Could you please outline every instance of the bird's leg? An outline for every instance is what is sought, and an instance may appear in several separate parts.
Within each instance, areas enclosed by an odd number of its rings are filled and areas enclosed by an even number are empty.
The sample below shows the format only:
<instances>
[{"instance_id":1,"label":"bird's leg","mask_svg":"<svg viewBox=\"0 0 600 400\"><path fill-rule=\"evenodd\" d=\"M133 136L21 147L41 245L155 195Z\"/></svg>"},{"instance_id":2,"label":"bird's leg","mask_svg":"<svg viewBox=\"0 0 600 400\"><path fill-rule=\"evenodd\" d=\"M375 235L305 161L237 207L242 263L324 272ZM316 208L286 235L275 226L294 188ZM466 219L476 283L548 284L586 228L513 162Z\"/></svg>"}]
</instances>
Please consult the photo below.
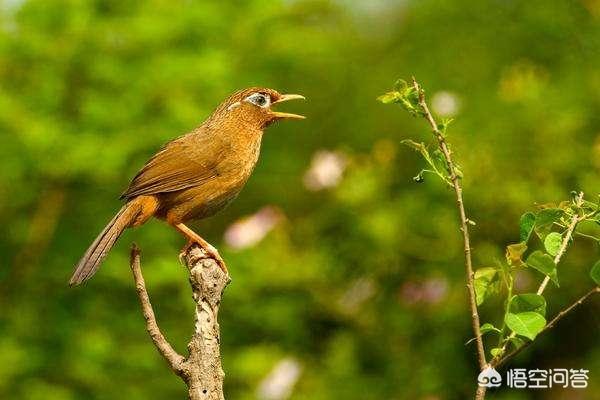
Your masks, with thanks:
<instances>
[{"instance_id":1,"label":"bird's leg","mask_svg":"<svg viewBox=\"0 0 600 400\"><path fill-rule=\"evenodd\" d=\"M181 254L186 253L192 245L197 244L212 258L216 261L221 269L226 273L228 272L224 261L220 255L217 249L205 240L199 235L184 224L182 222L177 224L173 224L174 227L187 238L188 238L188 242L184 248L182 249Z\"/></svg>"}]
</instances>

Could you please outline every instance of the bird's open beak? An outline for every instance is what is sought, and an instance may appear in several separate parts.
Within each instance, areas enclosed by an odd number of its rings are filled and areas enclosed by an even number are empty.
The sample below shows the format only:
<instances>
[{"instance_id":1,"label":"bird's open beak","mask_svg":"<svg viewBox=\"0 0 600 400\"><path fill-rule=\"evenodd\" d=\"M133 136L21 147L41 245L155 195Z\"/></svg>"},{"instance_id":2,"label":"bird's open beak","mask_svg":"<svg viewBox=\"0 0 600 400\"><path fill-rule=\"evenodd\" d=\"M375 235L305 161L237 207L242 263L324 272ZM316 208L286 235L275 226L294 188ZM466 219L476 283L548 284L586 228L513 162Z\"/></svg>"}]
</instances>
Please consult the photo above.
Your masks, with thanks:
<instances>
[{"instance_id":1,"label":"bird's open beak","mask_svg":"<svg viewBox=\"0 0 600 400\"><path fill-rule=\"evenodd\" d=\"M278 100L272 103L272 105L292 100L300 99L305 100L304 96L297 94L285 94L280 96ZM305 117L301 115L283 112L271 111L274 116L278 118L299 119L305 119Z\"/></svg>"}]
</instances>

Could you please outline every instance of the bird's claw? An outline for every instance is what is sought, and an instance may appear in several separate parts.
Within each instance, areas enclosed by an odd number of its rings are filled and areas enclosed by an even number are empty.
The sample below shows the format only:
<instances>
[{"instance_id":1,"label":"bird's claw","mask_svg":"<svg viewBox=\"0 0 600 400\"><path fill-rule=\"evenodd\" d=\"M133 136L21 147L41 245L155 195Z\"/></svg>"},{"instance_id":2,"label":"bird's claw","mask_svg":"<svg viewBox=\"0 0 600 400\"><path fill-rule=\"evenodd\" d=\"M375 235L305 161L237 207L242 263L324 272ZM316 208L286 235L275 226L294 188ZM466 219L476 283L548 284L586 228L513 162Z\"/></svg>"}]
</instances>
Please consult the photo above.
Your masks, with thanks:
<instances>
[{"instance_id":1,"label":"bird's claw","mask_svg":"<svg viewBox=\"0 0 600 400\"><path fill-rule=\"evenodd\" d=\"M185 266L186 262L185 258L188 252L193 245L198 245L204 252L208 258L214 259L217 264L222 271L226 274L228 274L228 271L224 261L220 255L217 249L211 245L207 243L202 243L195 241L191 240L181 249L179 256L179 260L181 264Z\"/></svg>"},{"instance_id":2,"label":"bird's claw","mask_svg":"<svg viewBox=\"0 0 600 400\"><path fill-rule=\"evenodd\" d=\"M209 257L215 260L217 264L220 268L225 274L228 274L228 271L224 261L217 250L213 247L211 245L209 249L204 249Z\"/></svg>"},{"instance_id":3,"label":"bird's claw","mask_svg":"<svg viewBox=\"0 0 600 400\"><path fill-rule=\"evenodd\" d=\"M182 249L179 254L178 257L179 261L182 266L186 266L186 261L185 259L187 252Z\"/></svg>"}]
</instances>

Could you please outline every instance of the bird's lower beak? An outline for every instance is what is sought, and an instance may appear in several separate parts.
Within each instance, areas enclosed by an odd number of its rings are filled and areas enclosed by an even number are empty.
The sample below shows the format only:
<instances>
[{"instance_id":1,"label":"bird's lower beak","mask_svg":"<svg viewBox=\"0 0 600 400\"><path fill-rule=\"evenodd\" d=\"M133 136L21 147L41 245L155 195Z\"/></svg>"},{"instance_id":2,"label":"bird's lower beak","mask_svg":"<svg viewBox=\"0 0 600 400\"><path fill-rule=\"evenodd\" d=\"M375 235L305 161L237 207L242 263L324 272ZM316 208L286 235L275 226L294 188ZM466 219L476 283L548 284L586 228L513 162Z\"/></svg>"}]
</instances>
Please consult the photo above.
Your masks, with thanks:
<instances>
[{"instance_id":1,"label":"bird's lower beak","mask_svg":"<svg viewBox=\"0 0 600 400\"><path fill-rule=\"evenodd\" d=\"M273 105L291 100L295 100L300 99L305 100L304 96L297 94L285 94L280 96L278 100L272 103ZM276 118L299 119L305 119L305 117L301 115L290 113L273 111L271 112Z\"/></svg>"}]
</instances>

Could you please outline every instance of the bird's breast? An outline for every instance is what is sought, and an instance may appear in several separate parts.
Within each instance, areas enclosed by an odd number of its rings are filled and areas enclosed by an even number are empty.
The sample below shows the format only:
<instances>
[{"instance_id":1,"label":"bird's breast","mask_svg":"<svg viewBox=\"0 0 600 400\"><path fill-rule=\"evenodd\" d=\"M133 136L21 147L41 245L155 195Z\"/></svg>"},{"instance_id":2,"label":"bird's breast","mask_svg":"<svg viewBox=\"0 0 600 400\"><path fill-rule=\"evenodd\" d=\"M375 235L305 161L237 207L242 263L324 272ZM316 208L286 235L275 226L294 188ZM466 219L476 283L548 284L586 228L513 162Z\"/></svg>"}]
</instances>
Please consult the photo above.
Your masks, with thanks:
<instances>
[{"instance_id":1,"label":"bird's breast","mask_svg":"<svg viewBox=\"0 0 600 400\"><path fill-rule=\"evenodd\" d=\"M219 161L215 168L213 176L209 179L205 180L202 184L172 193L165 193L162 197L161 202L163 206L163 216L173 220L185 221L204 218L212 215L224 208L238 195L250 177L259 158L261 135L251 140L242 140L222 146L218 157Z\"/></svg>"}]
</instances>

